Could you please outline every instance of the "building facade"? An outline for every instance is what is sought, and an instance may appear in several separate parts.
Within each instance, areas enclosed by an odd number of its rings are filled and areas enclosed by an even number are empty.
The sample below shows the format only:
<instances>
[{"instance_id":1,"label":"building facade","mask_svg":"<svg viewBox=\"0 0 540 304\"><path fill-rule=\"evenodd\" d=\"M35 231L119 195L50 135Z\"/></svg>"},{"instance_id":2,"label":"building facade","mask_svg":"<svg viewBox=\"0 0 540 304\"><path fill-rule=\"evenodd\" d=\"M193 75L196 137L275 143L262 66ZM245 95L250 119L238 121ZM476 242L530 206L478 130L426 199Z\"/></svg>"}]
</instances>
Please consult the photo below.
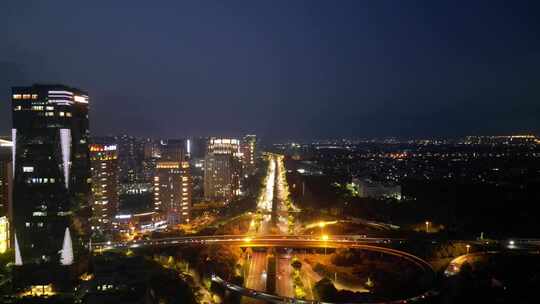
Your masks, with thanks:
<instances>
[{"instance_id":1,"label":"building facade","mask_svg":"<svg viewBox=\"0 0 540 304\"><path fill-rule=\"evenodd\" d=\"M240 141L237 139L211 138L208 143L204 165L204 196L206 200L213 201L228 201L240 193L240 186L242 162L240 147Z\"/></svg>"},{"instance_id":2,"label":"building facade","mask_svg":"<svg viewBox=\"0 0 540 304\"><path fill-rule=\"evenodd\" d=\"M92 203L91 201L92 217L90 223L93 232L108 232L112 227L112 222L118 211L119 206L118 187L118 171L119 173L117 145L90 144L90 155L92 178Z\"/></svg>"},{"instance_id":3,"label":"building facade","mask_svg":"<svg viewBox=\"0 0 540 304\"><path fill-rule=\"evenodd\" d=\"M86 92L62 85L35 85L28 87L12 87L12 101L13 127L12 132L14 163L13 214L13 230L24 263L47 262L56 260L62 247L66 229L70 225L73 209L80 205L87 205L90 188L90 170L88 146L89 127L88 120L88 96Z\"/></svg>"},{"instance_id":4,"label":"building facade","mask_svg":"<svg viewBox=\"0 0 540 304\"><path fill-rule=\"evenodd\" d=\"M10 233L10 226L12 215L12 188L13 184L12 175L13 172L11 158L12 160L12 142L7 140L0 139L0 254L4 253L11 247L10 240L11 240Z\"/></svg>"},{"instance_id":5,"label":"building facade","mask_svg":"<svg viewBox=\"0 0 540 304\"><path fill-rule=\"evenodd\" d=\"M192 180L190 172L190 167L188 161L157 161L154 179L154 211L161 213L166 217L168 223L172 225L186 223L190 221L191 210L192 206Z\"/></svg>"},{"instance_id":6,"label":"building facade","mask_svg":"<svg viewBox=\"0 0 540 304\"><path fill-rule=\"evenodd\" d=\"M117 138L117 143L119 163L119 176L121 184L135 184L144 182L143 170L142 166L144 157L145 140L143 139L127 135L122 135Z\"/></svg>"},{"instance_id":7,"label":"building facade","mask_svg":"<svg viewBox=\"0 0 540 304\"><path fill-rule=\"evenodd\" d=\"M393 198L399 200L401 199L401 186L393 183L375 181L371 179L367 178L353 178L352 183L353 187L355 187L358 193L358 196L362 198Z\"/></svg>"},{"instance_id":8,"label":"building facade","mask_svg":"<svg viewBox=\"0 0 540 304\"><path fill-rule=\"evenodd\" d=\"M256 135L246 135L242 140L241 148L242 156L242 165L244 174L253 174L255 170L256 144L257 140Z\"/></svg>"},{"instance_id":9,"label":"building facade","mask_svg":"<svg viewBox=\"0 0 540 304\"><path fill-rule=\"evenodd\" d=\"M160 149L161 155L160 159L167 161L182 161L186 160L186 141L179 139L169 139L167 140L162 140L160 143Z\"/></svg>"}]
</instances>

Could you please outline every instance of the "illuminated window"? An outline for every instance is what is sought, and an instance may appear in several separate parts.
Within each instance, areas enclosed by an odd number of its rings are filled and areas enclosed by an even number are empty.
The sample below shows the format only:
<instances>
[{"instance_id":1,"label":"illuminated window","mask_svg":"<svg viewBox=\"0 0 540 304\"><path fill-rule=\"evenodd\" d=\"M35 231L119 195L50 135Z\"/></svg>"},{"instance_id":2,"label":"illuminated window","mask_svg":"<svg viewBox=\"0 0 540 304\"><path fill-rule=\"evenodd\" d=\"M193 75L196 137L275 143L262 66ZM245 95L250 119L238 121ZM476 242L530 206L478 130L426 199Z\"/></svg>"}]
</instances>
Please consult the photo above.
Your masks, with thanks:
<instances>
[{"instance_id":1,"label":"illuminated window","mask_svg":"<svg viewBox=\"0 0 540 304\"><path fill-rule=\"evenodd\" d=\"M19 111L23 108L20 106L16 106L15 108L14 106L14 111Z\"/></svg>"},{"instance_id":2,"label":"illuminated window","mask_svg":"<svg viewBox=\"0 0 540 304\"><path fill-rule=\"evenodd\" d=\"M32 93L31 98L35 100L36 98L37 100L38 95L37 94L33 94Z\"/></svg>"},{"instance_id":3,"label":"illuminated window","mask_svg":"<svg viewBox=\"0 0 540 304\"><path fill-rule=\"evenodd\" d=\"M34 167L30 166L23 166L23 172L29 173L34 172Z\"/></svg>"},{"instance_id":4,"label":"illuminated window","mask_svg":"<svg viewBox=\"0 0 540 304\"><path fill-rule=\"evenodd\" d=\"M54 108L53 106L52 106L46 106L46 110L50 111L55 109Z\"/></svg>"},{"instance_id":5,"label":"illuminated window","mask_svg":"<svg viewBox=\"0 0 540 304\"><path fill-rule=\"evenodd\" d=\"M65 112L59 112L59 116L63 117L64 115L65 117Z\"/></svg>"},{"instance_id":6,"label":"illuminated window","mask_svg":"<svg viewBox=\"0 0 540 304\"><path fill-rule=\"evenodd\" d=\"M22 95L20 94L13 94L12 98L15 99L21 99L22 97Z\"/></svg>"},{"instance_id":7,"label":"illuminated window","mask_svg":"<svg viewBox=\"0 0 540 304\"><path fill-rule=\"evenodd\" d=\"M22 97L24 99L30 99L31 98L31 94L23 94Z\"/></svg>"}]
</instances>

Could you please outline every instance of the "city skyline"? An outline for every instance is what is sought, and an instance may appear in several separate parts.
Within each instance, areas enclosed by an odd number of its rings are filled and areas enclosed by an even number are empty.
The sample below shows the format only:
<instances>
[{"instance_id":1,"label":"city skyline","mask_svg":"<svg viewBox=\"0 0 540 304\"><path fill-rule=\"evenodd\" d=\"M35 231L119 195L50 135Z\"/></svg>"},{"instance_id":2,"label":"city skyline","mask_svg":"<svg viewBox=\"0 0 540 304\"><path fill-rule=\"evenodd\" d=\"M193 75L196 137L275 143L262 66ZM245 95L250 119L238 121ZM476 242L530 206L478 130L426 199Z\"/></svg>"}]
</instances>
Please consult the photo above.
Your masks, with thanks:
<instances>
[{"instance_id":1,"label":"city skyline","mask_svg":"<svg viewBox=\"0 0 540 304\"><path fill-rule=\"evenodd\" d=\"M19 2L2 3L1 18L8 25L1 30L7 39L0 49L5 56L1 62L0 93L3 100L9 100L10 86L38 83L58 83L85 88L92 97L92 134L101 135L127 133L141 136L177 138L202 135L235 136L253 133L272 140L318 138L342 136L353 137L397 136L414 137L538 133L540 128L538 119L540 91L533 85L539 64L534 55L540 47L536 34L540 25L532 13L537 8L535 3L507 3L490 0L487 10L482 1L467 5L448 2L415 4L403 3L386 4L344 2L337 6L322 2L256 3L239 2L217 5L188 2L149 7L140 1L126 8L119 4L94 4ZM0 134L9 134L10 119L1 119ZM0 107L1 117L8 117L9 105L4 102ZM203 116L208 123L195 126Z\"/></svg>"},{"instance_id":2,"label":"city skyline","mask_svg":"<svg viewBox=\"0 0 540 304\"><path fill-rule=\"evenodd\" d=\"M118 303L150 304L369 303L389 304L498 303L538 303L540 282L540 228L535 207L540 199L540 92L538 81L540 42L540 3L478 0L470 3L447 1L246 1L94 1L88 2L19 0L0 3L0 35L5 38L0 45L0 102L0 303L13 304L95 304Z\"/></svg>"}]
</instances>

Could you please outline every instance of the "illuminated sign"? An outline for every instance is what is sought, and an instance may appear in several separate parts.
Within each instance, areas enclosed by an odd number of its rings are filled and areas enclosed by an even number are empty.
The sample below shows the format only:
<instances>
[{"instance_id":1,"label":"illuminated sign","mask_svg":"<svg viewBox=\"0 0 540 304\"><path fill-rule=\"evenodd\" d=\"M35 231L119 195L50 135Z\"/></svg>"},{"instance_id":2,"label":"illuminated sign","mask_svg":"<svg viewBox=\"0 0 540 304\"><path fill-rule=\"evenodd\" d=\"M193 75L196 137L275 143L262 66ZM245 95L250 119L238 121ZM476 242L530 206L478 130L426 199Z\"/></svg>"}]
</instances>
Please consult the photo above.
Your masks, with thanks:
<instances>
[{"instance_id":1,"label":"illuminated sign","mask_svg":"<svg viewBox=\"0 0 540 304\"><path fill-rule=\"evenodd\" d=\"M239 144L239 140L237 139L228 139L223 138L219 139L213 139L210 141L214 144Z\"/></svg>"},{"instance_id":2,"label":"illuminated sign","mask_svg":"<svg viewBox=\"0 0 540 304\"><path fill-rule=\"evenodd\" d=\"M75 102L84 103L88 103L88 97L86 96L81 96L76 95L74 96L74 100Z\"/></svg>"},{"instance_id":3,"label":"illuminated sign","mask_svg":"<svg viewBox=\"0 0 540 304\"><path fill-rule=\"evenodd\" d=\"M159 162L156 164L156 168L159 169L179 169L180 167L180 163L178 162Z\"/></svg>"},{"instance_id":4,"label":"illuminated sign","mask_svg":"<svg viewBox=\"0 0 540 304\"><path fill-rule=\"evenodd\" d=\"M115 145L106 145L92 144L89 149L90 149L91 152L100 152L111 151L115 151L117 150L117 146Z\"/></svg>"},{"instance_id":5,"label":"illuminated sign","mask_svg":"<svg viewBox=\"0 0 540 304\"><path fill-rule=\"evenodd\" d=\"M47 92L49 93L47 94L54 95L73 95L73 93L68 91L56 91L52 90Z\"/></svg>"}]
</instances>

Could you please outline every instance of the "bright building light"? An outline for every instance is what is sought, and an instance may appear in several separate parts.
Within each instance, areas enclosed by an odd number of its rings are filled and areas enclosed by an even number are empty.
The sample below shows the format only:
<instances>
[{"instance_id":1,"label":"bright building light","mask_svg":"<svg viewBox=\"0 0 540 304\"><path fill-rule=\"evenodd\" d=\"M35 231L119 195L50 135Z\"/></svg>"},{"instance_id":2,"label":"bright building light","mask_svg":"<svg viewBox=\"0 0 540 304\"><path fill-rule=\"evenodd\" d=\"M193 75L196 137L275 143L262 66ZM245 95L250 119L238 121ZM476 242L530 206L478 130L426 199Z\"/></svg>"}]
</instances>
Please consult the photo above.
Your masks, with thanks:
<instances>
[{"instance_id":1,"label":"bright building light","mask_svg":"<svg viewBox=\"0 0 540 304\"><path fill-rule=\"evenodd\" d=\"M9 247L9 224L8 220L6 216L2 216L4 217L0 217L0 254L2 254L6 252Z\"/></svg>"}]
</instances>

